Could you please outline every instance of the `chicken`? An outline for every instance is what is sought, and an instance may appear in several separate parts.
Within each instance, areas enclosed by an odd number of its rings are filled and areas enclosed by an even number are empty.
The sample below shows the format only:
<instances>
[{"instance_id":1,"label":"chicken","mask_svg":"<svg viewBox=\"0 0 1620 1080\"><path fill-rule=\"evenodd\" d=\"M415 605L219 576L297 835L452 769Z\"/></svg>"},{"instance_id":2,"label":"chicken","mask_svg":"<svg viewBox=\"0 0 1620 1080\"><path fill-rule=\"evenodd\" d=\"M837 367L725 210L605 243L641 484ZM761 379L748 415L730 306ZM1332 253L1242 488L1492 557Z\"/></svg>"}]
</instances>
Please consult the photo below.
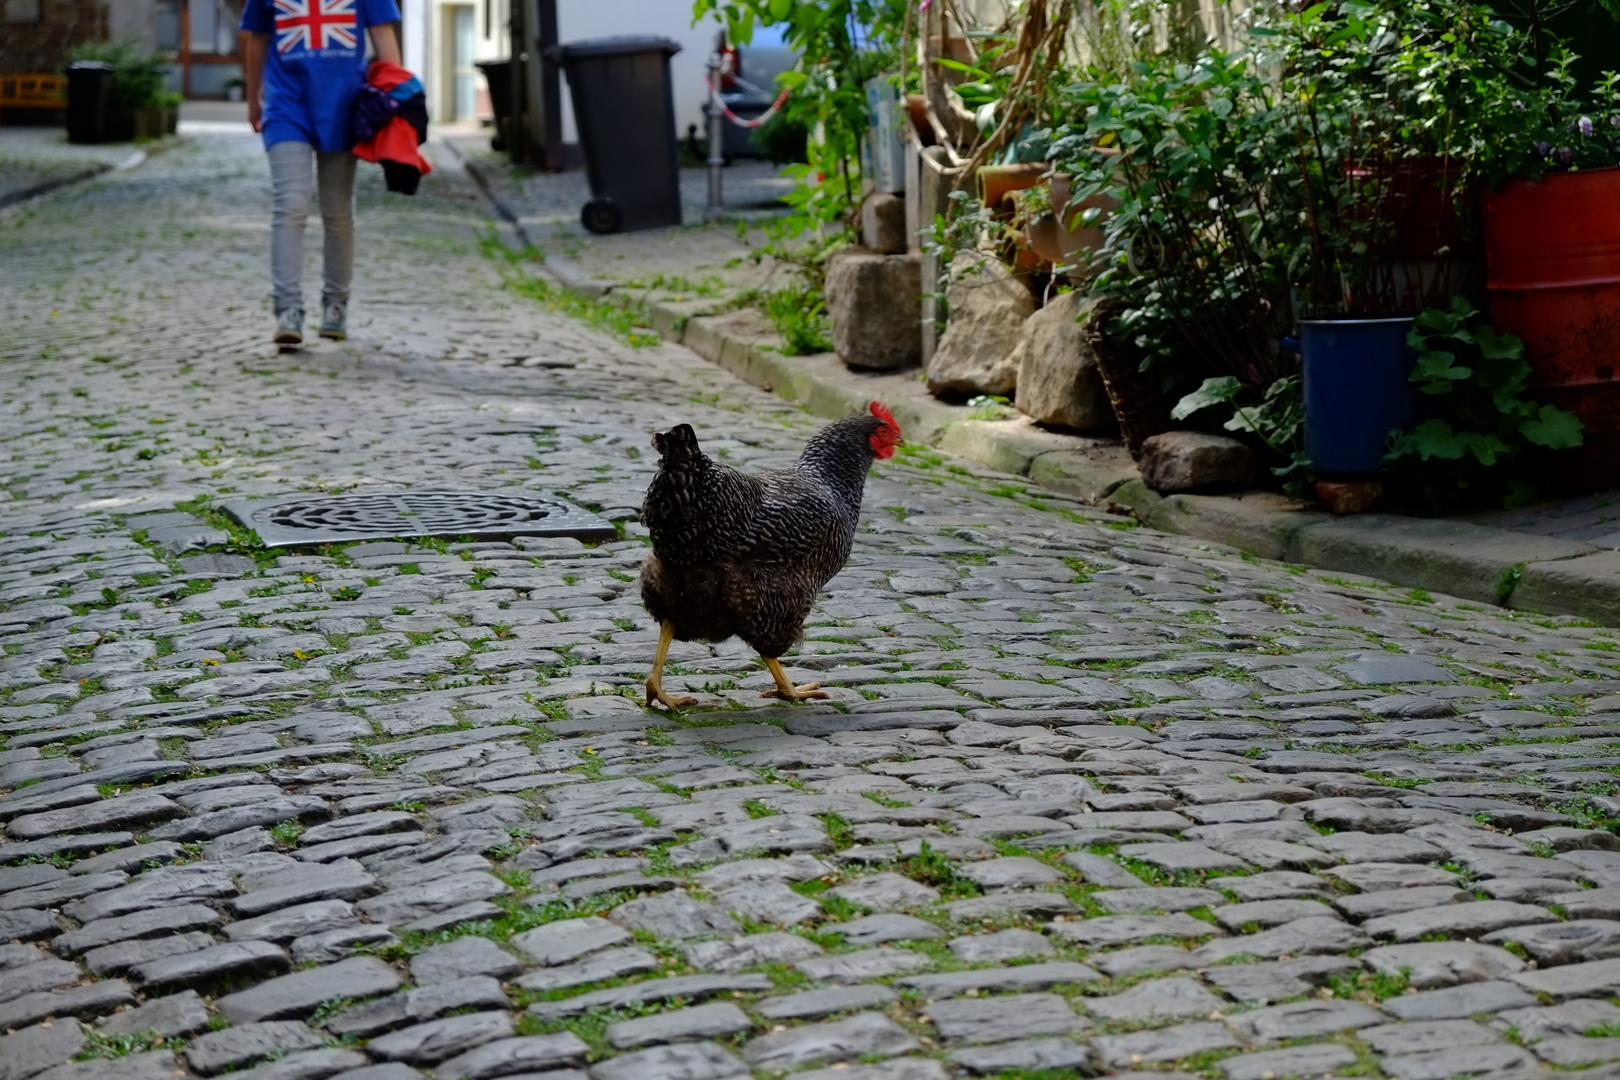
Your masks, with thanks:
<instances>
[{"instance_id":1,"label":"chicken","mask_svg":"<svg viewBox=\"0 0 1620 1080\"><path fill-rule=\"evenodd\" d=\"M873 458L890 458L901 441L900 427L886 408L873 401L870 415L837 420L813 436L792 468L748 476L703 454L691 425L680 424L652 439L662 459L641 511L654 546L641 571L643 606L662 627L655 660L646 682L646 703L677 709L694 703L692 698L670 698L660 685L663 668L672 640L722 641L736 635L760 653L777 686L763 696L796 700L829 696L815 685L793 686L777 659L800 639L804 622L821 588L843 568L851 550L866 478Z\"/></svg>"}]
</instances>

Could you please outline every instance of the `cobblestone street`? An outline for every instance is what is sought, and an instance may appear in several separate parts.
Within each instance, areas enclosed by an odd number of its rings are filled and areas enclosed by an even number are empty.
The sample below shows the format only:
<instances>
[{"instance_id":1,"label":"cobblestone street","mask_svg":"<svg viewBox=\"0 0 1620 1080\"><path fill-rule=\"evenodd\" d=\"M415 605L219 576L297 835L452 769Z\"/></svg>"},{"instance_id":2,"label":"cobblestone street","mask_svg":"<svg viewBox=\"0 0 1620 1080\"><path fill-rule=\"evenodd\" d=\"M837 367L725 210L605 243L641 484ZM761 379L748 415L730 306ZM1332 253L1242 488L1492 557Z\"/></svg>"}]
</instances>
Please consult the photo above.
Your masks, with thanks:
<instances>
[{"instance_id":1,"label":"cobblestone street","mask_svg":"<svg viewBox=\"0 0 1620 1080\"><path fill-rule=\"evenodd\" d=\"M745 645L676 645L665 687L700 699L679 717L641 707L656 637L635 585L646 547L636 511L656 463L650 433L691 421L708 451L747 470L787 464L821 422L672 344L630 346L508 288L492 212L448 152L414 201L384 194L379 172L362 167L360 257L349 341L281 355L268 342L268 174L255 137L209 133L104 178L0 212L0 1040L0 1080L517 1080L881 1080L1182 1073L1223 1080L1382 1075L1402 1080L1620 1074L1620 796L1620 635L1287 565L1148 530L990 470L915 450L875 464L853 557L817 605L789 675L829 687L831 700L792 707L760 697L772 681ZM244 544L214 507L234 497L403 487L554 492L621 524L618 542L370 543L286 553Z\"/></svg>"}]
</instances>

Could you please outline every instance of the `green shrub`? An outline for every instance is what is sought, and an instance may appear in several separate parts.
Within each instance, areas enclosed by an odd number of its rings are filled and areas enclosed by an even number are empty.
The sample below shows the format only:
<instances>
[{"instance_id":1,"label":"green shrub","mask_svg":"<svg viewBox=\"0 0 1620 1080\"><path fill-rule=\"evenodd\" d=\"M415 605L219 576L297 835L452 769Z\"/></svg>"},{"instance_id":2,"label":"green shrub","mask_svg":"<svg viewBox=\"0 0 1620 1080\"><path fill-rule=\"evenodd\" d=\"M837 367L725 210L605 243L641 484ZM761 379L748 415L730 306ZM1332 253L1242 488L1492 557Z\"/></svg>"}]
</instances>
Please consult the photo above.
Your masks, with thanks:
<instances>
[{"instance_id":1,"label":"green shrub","mask_svg":"<svg viewBox=\"0 0 1620 1080\"><path fill-rule=\"evenodd\" d=\"M806 163L809 129L802 118L790 116L784 110L779 110L753 131L753 141L766 158L776 164Z\"/></svg>"},{"instance_id":2,"label":"green shrub","mask_svg":"<svg viewBox=\"0 0 1620 1080\"><path fill-rule=\"evenodd\" d=\"M145 51L134 36L112 40L83 42L71 48L64 57L64 64L76 61L99 61L111 64L113 68L109 88L108 106L113 110L121 111L174 105L175 96L165 88L167 56L163 51Z\"/></svg>"},{"instance_id":3,"label":"green shrub","mask_svg":"<svg viewBox=\"0 0 1620 1080\"><path fill-rule=\"evenodd\" d=\"M1578 447L1583 443L1582 422L1568 411L1525 397L1530 371L1520 339L1478 322L1479 313L1463 298L1456 297L1449 311L1429 309L1418 315L1407 341L1419 354L1409 379L1421 394L1420 415L1426 416L1409 431L1397 434L1385 460L1397 485L1409 486L1425 502L1437 509L1500 500L1510 506L1523 505L1537 496L1528 466L1534 454Z\"/></svg>"},{"instance_id":4,"label":"green shrub","mask_svg":"<svg viewBox=\"0 0 1620 1080\"><path fill-rule=\"evenodd\" d=\"M782 353L792 356L807 355L831 351L830 324L821 295L808 285L802 284L769 292L764 297L765 313L783 340Z\"/></svg>"}]
</instances>

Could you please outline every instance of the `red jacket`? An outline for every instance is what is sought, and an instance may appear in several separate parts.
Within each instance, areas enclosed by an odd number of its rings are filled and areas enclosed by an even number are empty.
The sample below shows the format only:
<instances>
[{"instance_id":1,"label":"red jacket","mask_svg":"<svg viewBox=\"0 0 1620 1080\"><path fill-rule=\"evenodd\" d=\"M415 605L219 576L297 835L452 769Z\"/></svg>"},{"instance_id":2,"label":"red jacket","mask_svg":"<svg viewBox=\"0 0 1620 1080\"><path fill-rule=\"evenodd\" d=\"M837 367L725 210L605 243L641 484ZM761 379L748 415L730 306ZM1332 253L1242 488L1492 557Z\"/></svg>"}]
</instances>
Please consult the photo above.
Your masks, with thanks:
<instances>
[{"instance_id":1,"label":"red jacket","mask_svg":"<svg viewBox=\"0 0 1620 1080\"><path fill-rule=\"evenodd\" d=\"M403 115L395 115L373 138L354 147L353 153L361 159L380 163L384 166L389 189L413 194L421 177L432 172L431 165L421 155L418 149L426 134L419 130ZM389 94L408 83L419 85L411 73L399 65L378 61L372 64L368 72L368 85ZM421 112L425 124L425 109L420 109L422 94L416 92L407 102Z\"/></svg>"}]
</instances>

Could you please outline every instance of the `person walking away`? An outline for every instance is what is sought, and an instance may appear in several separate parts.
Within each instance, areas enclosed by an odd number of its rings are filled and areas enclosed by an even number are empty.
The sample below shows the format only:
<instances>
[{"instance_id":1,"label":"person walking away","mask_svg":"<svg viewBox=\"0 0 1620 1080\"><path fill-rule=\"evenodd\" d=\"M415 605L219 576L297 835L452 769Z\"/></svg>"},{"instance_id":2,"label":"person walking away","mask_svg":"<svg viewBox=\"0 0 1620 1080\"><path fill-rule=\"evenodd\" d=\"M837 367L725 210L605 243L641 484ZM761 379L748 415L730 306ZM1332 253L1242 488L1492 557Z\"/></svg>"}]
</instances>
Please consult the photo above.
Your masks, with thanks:
<instances>
[{"instance_id":1,"label":"person walking away","mask_svg":"<svg viewBox=\"0 0 1620 1080\"><path fill-rule=\"evenodd\" d=\"M303 238L312 197L317 187L324 232L323 284L319 330L321 338L345 339L354 249L354 185L357 159L352 152L352 110L366 76L365 37L369 36L377 60L398 65L401 61L398 32L401 15L395 0L245 0L240 26L245 33L246 88L250 123L262 136L269 158L272 181L271 267L278 346L300 346L305 316L302 288Z\"/></svg>"}]
</instances>

